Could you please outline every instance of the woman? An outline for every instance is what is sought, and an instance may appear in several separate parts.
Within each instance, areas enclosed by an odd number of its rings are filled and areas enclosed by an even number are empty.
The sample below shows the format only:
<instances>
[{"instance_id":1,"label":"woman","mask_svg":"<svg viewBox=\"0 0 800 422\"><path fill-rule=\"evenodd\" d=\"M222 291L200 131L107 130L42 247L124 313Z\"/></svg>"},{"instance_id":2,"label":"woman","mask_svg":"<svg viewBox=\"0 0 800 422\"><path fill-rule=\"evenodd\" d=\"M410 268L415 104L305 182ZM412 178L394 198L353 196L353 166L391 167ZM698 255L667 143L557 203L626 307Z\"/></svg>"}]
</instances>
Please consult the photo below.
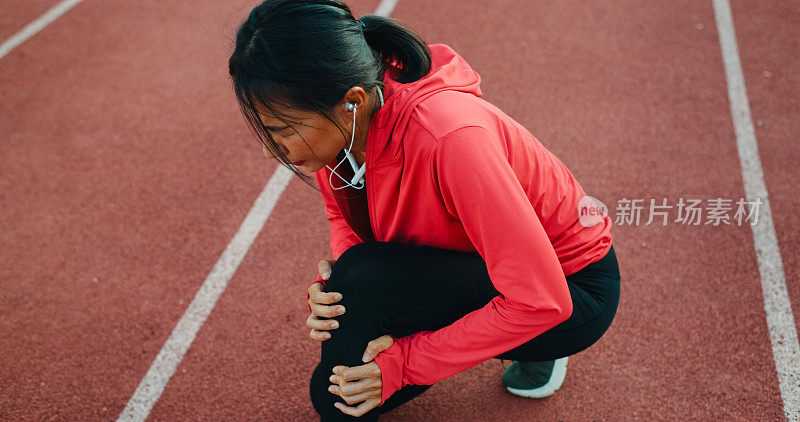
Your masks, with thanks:
<instances>
[{"instance_id":1,"label":"woman","mask_svg":"<svg viewBox=\"0 0 800 422\"><path fill-rule=\"evenodd\" d=\"M610 218L604 214L588 225L579 215L579 203L586 194L567 168L525 128L481 97L480 77L452 48L443 44L431 45L395 20L371 14L356 20L346 5L336 0L268 0L255 8L239 30L229 67L239 105L269 158L276 158L310 185L310 177L298 169L313 172L322 194L331 228L330 241L333 259L319 262L320 275L308 288L310 338L322 341L321 359L310 380L311 401L323 420L371 420L418 395L437 382L492 358L513 360L501 379L510 392L528 397L545 397L557 390L564 378L567 358L596 342L610 325L618 305L620 275L612 245Z\"/></svg>"}]
</instances>

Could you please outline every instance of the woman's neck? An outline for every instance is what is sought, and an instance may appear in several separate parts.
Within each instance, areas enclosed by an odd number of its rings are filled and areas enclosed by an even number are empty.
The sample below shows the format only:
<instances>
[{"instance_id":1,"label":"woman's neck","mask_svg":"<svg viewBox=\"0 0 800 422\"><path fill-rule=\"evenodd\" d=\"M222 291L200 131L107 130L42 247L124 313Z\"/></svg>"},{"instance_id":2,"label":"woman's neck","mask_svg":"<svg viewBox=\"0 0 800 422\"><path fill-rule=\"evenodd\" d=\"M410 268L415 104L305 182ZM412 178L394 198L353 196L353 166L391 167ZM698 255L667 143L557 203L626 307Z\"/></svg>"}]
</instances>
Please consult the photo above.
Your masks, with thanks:
<instances>
[{"instance_id":1,"label":"woman's neck","mask_svg":"<svg viewBox=\"0 0 800 422\"><path fill-rule=\"evenodd\" d=\"M379 109L380 105L380 99L377 98L377 89L373 89L373 94L367 97L368 104L367 108L371 112L361 114L361 116L357 116L356 132L353 146L351 152L359 165L364 165L366 158L366 147L368 132L372 119Z\"/></svg>"},{"instance_id":2,"label":"woman's neck","mask_svg":"<svg viewBox=\"0 0 800 422\"><path fill-rule=\"evenodd\" d=\"M356 161L359 165L360 166L364 165L364 164L366 160L366 152L364 151L352 151L353 155Z\"/></svg>"}]
</instances>

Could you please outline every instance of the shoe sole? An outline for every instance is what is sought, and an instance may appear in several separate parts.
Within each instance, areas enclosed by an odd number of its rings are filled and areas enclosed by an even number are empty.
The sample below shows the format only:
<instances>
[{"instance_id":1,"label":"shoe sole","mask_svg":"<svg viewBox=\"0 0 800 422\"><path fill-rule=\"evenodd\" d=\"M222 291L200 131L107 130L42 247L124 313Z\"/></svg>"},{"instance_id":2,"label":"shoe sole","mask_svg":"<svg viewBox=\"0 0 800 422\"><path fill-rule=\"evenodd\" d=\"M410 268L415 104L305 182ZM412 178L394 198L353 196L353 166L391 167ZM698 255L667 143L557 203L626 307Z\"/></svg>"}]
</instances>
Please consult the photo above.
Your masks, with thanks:
<instances>
[{"instance_id":1,"label":"shoe sole","mask_svg":"<svg viewBox=\"0 0 800 422\"><path fill-rule=\"evenodd\" d=\"M546 384L541 387L533 389L519 389L508 387L506 387L509 392L516 395L528 398L544 398L550 396L556 392L562 385L566 375L566 369L568 357L565 357L555 360L553 371L550 378Z\"/></svg>"}]
</instances>

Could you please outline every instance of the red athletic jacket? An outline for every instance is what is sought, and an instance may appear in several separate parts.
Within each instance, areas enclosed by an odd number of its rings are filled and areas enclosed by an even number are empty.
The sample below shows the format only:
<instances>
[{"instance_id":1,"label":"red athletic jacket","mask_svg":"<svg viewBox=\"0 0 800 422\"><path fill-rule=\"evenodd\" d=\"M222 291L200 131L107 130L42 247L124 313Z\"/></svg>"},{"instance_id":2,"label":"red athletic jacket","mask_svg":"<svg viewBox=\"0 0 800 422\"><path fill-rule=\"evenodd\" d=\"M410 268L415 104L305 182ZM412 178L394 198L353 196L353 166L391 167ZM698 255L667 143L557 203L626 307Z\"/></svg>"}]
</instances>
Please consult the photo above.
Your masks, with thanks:
<instances>
[{"instance_id":1,"label":"red athletic jacket","mask_svg":"<svg viewBox=\"0 0 800 422\"><path fill-rule=\"evenodd\" d=\"M466 252L478 252L485 261L492 284L501 293L485 305L444 328L394 339L393 346L374 357L382 372L382 405L395 391L408 384L430 385L519 346L570 317L572 304L565 277L602 258L611 247L611 218L603 215L602 222L587 228L579 222L578 204L585 191L562 162L547 150L527 129L481 97L480 76L448 45L434 44L430 46L433 62L432 70L424 79L401 85L386 75L383 104L369 125L366 152L366 191L368 220L355 221L360 213L342 207L336 199L323 194L331 229L330 244L334 260L352 245L365 241L356 233L379 240L431 246ZM342 195L346 190L332 190L328 183L330 171L325 167L315 174L321 191ZM344 185L334 174L333 181L336 187ZM350 165L345 162L336 169L339 173ZM338 160L328 164L332 169Z\"/></svg>"}]
</instances>

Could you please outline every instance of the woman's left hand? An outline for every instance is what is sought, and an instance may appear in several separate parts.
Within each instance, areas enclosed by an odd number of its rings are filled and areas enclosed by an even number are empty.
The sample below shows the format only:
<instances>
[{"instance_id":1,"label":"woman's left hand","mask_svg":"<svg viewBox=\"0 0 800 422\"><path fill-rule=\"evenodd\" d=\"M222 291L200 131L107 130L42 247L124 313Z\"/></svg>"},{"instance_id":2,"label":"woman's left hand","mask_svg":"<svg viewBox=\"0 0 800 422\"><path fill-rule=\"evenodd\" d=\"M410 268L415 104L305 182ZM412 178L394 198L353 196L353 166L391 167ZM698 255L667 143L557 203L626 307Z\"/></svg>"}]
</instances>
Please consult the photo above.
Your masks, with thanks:
<instances>
[{"instance_id":1,"label":"woman's left hand","mask_svg":"<svg viewBox=\"0 0 800 422\"><path fill-rule=\"evenodd\" d=\"M361 416L379 405L381 401L382 386L381 371L378 365L372 359L379 353L389 348L393 343L393 338L387 334L368 343L362 361L369 362L364 365L351 367L339 365L333 367L333 375L329 378L333 385L328 390L338 395L348 404L361 403L356 406L348 406L340 402L333 404L343 413L357 417Z\"/></svg>"}]
</instances>

